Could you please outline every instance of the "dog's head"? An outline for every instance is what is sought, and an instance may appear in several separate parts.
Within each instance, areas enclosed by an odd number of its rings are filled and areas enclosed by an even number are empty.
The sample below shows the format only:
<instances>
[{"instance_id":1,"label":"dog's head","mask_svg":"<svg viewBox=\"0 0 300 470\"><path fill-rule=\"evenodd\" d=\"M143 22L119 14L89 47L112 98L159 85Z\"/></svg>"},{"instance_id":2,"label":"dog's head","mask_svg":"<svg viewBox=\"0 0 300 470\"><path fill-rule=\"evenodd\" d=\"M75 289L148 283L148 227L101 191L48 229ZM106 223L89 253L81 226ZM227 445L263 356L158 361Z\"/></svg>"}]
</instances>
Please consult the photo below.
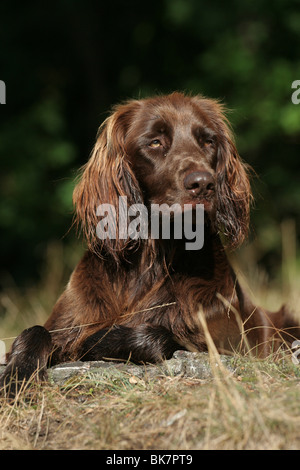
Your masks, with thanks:
<instances>
[{"instance_id":1,"label":"dog's head","mask_svg":"<svg viewBox=\"0 0 300 470\"><path fill-rule=\"evenodd\" d=\"M148 207L152 204L193 204L202 204L213 227L225 234L229 246L234 247L242 243L248 231L249 215L249 206L251 194L247 171L237 152L222 105L216 101L197 96L191 97L177 92L169 95L130 101L117 107L108 119L100 127L95 147L90 159L84 168L80 179L74 191L74 201L76 208L77 222L81 223L92 250L99 245L95 228L98 222L97 207L101 204L109 204L117 209L119 205L120 196L127 196L127 205L144 204ZM117 230L116 240L105 240L107 247L115 253L122 252L129 242L120 238ZM118 226L118 210L116 210L114 223Z\"/></svg>"}]
</instances>

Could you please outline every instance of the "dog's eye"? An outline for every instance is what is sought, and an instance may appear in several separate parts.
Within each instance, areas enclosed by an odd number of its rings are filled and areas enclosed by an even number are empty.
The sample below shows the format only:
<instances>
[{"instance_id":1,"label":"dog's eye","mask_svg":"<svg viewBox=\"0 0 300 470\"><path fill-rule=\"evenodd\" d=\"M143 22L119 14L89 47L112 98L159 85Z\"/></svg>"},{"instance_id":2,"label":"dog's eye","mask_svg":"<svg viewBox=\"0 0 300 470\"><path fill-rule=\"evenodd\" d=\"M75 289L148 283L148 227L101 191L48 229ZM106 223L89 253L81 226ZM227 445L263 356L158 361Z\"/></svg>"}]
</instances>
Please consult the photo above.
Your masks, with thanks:
<instances>
[{"instance_id":1,"label":"dog's eye","mask_svg":"<svg viewBox=\"0 0 300 470\"><path fill-rule=\"evenodd\" d=\"M151 141L149 145L149 147L154 148L158 148L162 145L160 141L161 140L156 139L152 141Z\"/></svg>"},{"instance_id":2,"label":"dog's eye","mask_svg":"<svg viewBox=\"0 0 300 470\"><path fill-rule=\"evenodd\" d=\"M207 146L212 146L214 144L214 140L210 138L209 138L205 140L204 145Z\"/></svg>"},{"instance_id":3,"label":"dog's eye","mask_svg":"<svg viewBox=\"0 0 300 470\"><path fill-rule=\"evenodd\" d=\"M216 143L215 136L210 133L206 132L204 132L200 130L198 133L197 138L199 145L203 148L212 148L214 147Z\"/></svg>"}]
</instances>

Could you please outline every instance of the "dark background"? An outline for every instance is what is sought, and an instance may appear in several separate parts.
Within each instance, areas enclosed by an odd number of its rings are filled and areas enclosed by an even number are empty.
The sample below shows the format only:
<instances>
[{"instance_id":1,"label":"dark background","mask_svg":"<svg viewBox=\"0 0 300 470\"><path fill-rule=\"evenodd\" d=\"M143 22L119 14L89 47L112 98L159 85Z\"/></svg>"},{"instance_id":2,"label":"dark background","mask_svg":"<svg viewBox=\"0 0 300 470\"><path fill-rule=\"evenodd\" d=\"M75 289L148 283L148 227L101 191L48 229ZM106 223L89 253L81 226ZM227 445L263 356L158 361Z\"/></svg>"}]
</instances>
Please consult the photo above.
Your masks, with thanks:
<instances>
[{"instance_id":1,"label":"dark background","mask_svg":"<svg viewBox=\"0 0 300 470\"><path fill-rule=\"evenodd\" d=\"M0 191L1 278L4 285L9 277L19 286L31 285L40 277L47 246L57 239L65 245L74 243L75 231L68 232L72 219L72 190L77 170L89 157L98 127L107 115L112 105L125 99L181 90L220 99L230 108L229 117L233 125L240 154L256 170L253 185L256 202L252 212L251 259L274 277L279 272L282 261L282 227L291 227L293 244L299 233L300 193L300 107L291 103L292 82L300 78L300 2L295 0L233 0L205 2L201 0L103 1L53 0L49 2L2 0L0 6L0 79L6 83L6 104L0 107L0 156L1 162Z\"/></svg>"}]
</instances>

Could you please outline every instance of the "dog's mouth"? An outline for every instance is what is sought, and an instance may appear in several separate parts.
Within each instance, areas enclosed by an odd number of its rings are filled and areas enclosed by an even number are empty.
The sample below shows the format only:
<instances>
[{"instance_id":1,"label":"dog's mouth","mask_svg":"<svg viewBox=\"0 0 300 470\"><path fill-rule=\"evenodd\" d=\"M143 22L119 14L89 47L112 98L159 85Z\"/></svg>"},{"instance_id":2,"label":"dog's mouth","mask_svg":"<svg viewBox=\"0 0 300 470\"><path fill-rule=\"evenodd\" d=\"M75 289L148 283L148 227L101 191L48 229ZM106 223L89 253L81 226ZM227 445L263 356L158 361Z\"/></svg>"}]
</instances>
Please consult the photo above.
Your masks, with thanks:
<instances>
[{"instance_id":1,"label":"dog's mouth","mask_svg":"<svg viewBox=\"0 0 300 470\"><path fill-rule=\"evenodd\" d=\"M213 194L206 197L186 195L183 197L173 198L175 197L166 198L164 202L160 200L151 200L147 205L155 210L159 210L163 213L171 211L172 214L178 215L186 211L192 210L194 211L198 209L203 210L207 213L214 213L216 204L215 203L215 198Z\"/></svg>"},{"instance_id":2,"label":"dog's mouth","mask_svg":"<svg viewBox=\"0 0 300 470\"><path fill-rule=\"evenodd\" d=\"M214 211L215 209L215 198L213 194L210 195L206 197L201 196L193 197L188 197L184 198L182 205L182 208L189 207L194 210L198 208L196 207L202 206L205 212L209 213Z\"/></svg>"}]
</instances>

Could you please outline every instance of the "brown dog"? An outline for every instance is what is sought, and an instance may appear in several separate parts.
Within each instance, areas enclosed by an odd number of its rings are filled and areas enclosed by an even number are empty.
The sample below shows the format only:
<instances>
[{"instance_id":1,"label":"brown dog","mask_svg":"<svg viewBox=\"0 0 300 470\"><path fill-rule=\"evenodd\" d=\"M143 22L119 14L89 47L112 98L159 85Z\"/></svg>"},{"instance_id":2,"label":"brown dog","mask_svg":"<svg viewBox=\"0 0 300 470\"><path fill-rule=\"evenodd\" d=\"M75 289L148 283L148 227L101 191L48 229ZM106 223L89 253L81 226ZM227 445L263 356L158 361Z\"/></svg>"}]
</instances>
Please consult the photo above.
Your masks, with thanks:
<instances>
[{"instance_id":1,"label":"brown dog","mask_svg":"<svg viewBox=\"0 0 300 470\"><path fill-rule=\"evenodd\" d=\"M232 249L241 244L247 235L251 195L246 166L242 162L235 147L221 104L212 100L174 93L170 95L134 101L118 106L110 117L101 126L92 156L84 168L74 193L77 221L81 226L88 243L88 250L73 273L69 282L44 327L36 326L24 331L14 343L2 381L17 369L19 378L28 378L38 367L40 377L44 377L47 364L73 360L97 360L109 358L139 362L154 362L171 357L175 349L203 350L207 349L205 336L199 316L202 312L212 338L220 352L234 350L242 344L261 357L265 357L282 343L297 336L297 326L285 313L284 309L272 314L252 304L241 288L229 263L220 236L225 240L225 245ZM204 244L200 249L187 249L187 236L174 236L175 215L184 215L185 204L189 208L193 233L197 230L197 207L204 209L202 224ZM175 208L170 214L170 236L165 238L160 235L151 238L149 211L153 205L163 205ZM120 224L121 219L129 224L133 220L129 207L144 208L146 231L129 235ZM106 228L100 237L97 229L101 220L105 220ZM163 210L155 220L162 222ZM98 212L100 204L106 211Z\"/></svg>"}]
</instances>

